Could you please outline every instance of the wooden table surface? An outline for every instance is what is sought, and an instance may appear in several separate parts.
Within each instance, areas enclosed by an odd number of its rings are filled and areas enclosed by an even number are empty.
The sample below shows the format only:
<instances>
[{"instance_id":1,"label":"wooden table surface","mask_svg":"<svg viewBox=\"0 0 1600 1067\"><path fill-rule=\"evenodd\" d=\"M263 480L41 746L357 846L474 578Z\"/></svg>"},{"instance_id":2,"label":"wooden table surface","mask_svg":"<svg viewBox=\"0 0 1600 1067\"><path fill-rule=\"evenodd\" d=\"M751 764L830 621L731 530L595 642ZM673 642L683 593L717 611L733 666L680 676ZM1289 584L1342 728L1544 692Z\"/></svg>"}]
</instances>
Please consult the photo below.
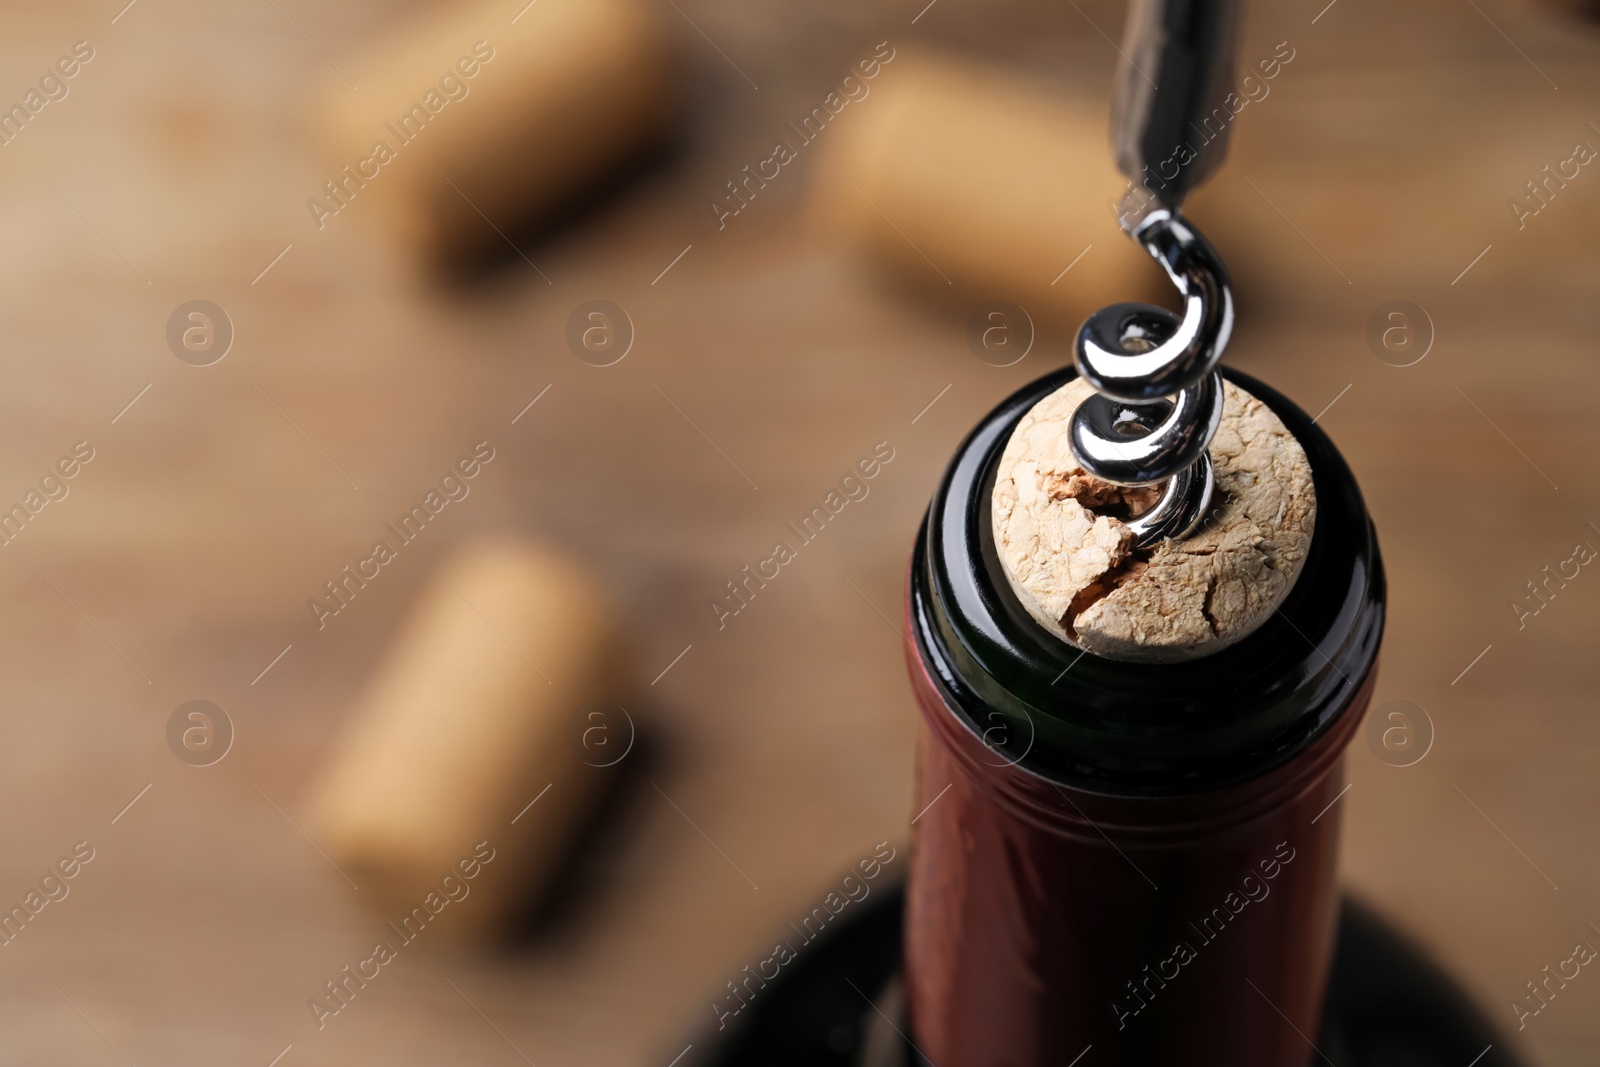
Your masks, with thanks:
<instances>
[{"instance_id":1,"label":"wooden table surface","mask_svg":"<svg viewBox=\"0 0 1600 1067\"><path fill-rule=\"evenodd\" d=\"M310 133L331 64L407 15L405 4L165 0L7 6L0 36L0 99L19 94L78 39L97 50L70 90L1 152L0 502L18 500L79 440L95 457L0 555L1 900L8 908L80 840L95 858L0 954L0 1064L270 1064L423 1063L666 1065L713 1022L709 1000L878 840L906 841L916 721L893 619L911 536L939 471L965 430L1003 395L1063 362L1071 332L1040 308L1040 342L1022 364L999 370L972 357L961 324L984 293L910 297L849 260L808 223L804 164L720 233L706 204L873 44L932 42L1047 75L1104 100L1121 6L971 3L675 4L693 85L682 151L557 234L508 264L466 284L430 283L357 217L315 231L302 206L322 180ZM1581 142L1600 147L1600 33L1529 0L1289 0L1252 11L1244 56L1290 40L1298 57L1246 117L1205 219L1240 283L1240 327L1228 359L1317 411L1363 483L1389 566L1392 614L1376 701L1411 700L1427 710L1436 738L1422 763L1395 769L1356 741L1343 808L1347 883L1414 934L1508 1031L1523 984L1600 935L1598 578L1584 570L1520 628L1510 602L1582 542L1598 547L1600 174L1584 170L1520 230L1505 202ZM295 824L308 781L399 616L441 556L479 532L513 528L560 542L601 569L628 610L642 679L675 664L648 693L658 750L643 789L607 832L559 927L534 945L485 957L410 950L319 1032L305 1001L373 942L380 926ZM320 633L304 603L472 443L487 438L499 456L460 503ZM878 440L896 457L822 538L720 633L705 603ZM1514 1038L1539 1064L1589 1064L1600 1038L1600 978L1585 971ZM562 340L568 314L595 297L625 306L639 334L628 359L602 370L576 360ZM177 361L163 339L171 310L193 297L220 303L238 331L228 358L203 369ZM193 697L220 703L237 728L233 750L213 767L185 766L166 747L167 716ZM1423 305L1437 332L1427 359L1406 369L1379 362L1365 340L1372 311L1393 298Z\"/></svg>"}]
</instances>

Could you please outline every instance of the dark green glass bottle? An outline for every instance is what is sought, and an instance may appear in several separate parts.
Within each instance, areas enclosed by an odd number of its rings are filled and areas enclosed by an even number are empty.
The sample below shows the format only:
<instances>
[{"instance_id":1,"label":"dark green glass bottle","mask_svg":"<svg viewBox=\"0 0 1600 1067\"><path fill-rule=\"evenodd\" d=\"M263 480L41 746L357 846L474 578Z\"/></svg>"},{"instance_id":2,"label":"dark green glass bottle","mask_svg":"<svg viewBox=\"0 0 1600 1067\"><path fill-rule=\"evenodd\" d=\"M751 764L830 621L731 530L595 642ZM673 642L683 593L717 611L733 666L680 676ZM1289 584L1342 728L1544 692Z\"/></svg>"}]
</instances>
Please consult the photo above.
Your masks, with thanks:
<instances>
[{"instance_id":1,"label":"dark green glass bottle","mask_svg":"<svg viewBox=\"0 0 1600 1067\"><path fill-rule=\"evenodd\" d=\"M1231 1067L1282 1067L1314 1056L1305 1036L1316 1034L1337 916L1335 868L1342 754L1369 700L1384 618L1384 581L1376 537L1353 476L1325 434L1287 398L1237 371L1223 375L1268 405L1303 446L1313 472L1317 511L1311 548L1295 585L1274 615L1243 640L1207 657L1173 664L1133 664L1081 653L1041 628L1014 597L995 553L989 504L1000 455L1022 414L1076 375L1070 368L1031 383L991 412L961 446L936 492L912 555L908 596L913 681L926 719L907 906L905 975L911 1040L931 1063L967 1067L1063 1067L1092 1045L1094 1065L1215 1064Z\"/></svg>"}]
</instances>

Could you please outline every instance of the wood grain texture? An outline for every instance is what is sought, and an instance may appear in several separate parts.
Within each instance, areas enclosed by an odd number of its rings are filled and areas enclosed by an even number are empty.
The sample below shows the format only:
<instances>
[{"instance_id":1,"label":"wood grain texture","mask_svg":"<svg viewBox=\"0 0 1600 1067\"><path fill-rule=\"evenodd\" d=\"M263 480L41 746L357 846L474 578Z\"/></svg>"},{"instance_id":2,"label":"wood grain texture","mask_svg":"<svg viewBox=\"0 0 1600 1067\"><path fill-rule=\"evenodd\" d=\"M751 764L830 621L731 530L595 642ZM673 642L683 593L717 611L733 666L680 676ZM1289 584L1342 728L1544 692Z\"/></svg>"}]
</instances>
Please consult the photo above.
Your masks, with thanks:
<instances>
[{"instance_id":1,"label":"wood grain texture","mask_svg":"<svg viewBox=\"0 0 1600 1067\"><path fill-rule=\"evenodd\" d=\"M1063 360L1070 334L1043 323L1030 356L1007 369L981 363L963 340L970 297L905 299L875 282L801 219L811 162L803 156L720 232L711 203L877 41L924 41L1049 76L1105 105L1118 5L958 4L919 5L681 3L674 27L692 70L685 150L556 235L507 248L503 267L456 289L434 286L353 216L314 230L304 203L325 181L311 126L331 69L421 4L138 4L76 3L7 9L0 45L0 100L18 99L78 39L97 55L0 155L0 289L8 336L0 369L0 500L18 501L81 439L97 456L0 554L3 715L0 900L17 902L76 841L92 842L97 858L0 953L0 1060L19 1063L82 1062L191 1063L308 1064L486 1062L665 1065L714 1021L709 1000L880 839L904 840L915 730L896 612L910 538L943 463L972 423L1004 395ZM1596 625L1600 580L1582 570L1519 627L1511 602L1596 534L1596 493L1600 177L1585 169L1519 230L1506 201L1586 139L1600 80L1595 34L1533 5L1344 1L1254 8L1242 56L1298 49L1268 98L1242 112L1230 163L1196 213L1240 282L1240 326L1228 357L1319 415L1363 483L1389 566L1392 614L1376 702L1414 700L1435 727L1427 758L1397 769L1357 741L1343 800L1348 882L1410 928L1505 1025L1516 1025L1508 1001L1597 922ZM296 824L313 774L406 608L450 547L501 528L552 538L600 569L626 598L642 678L662 725L660 752L552 935L494 958L440 955L419 939L319 1031L305 1002L371 950L377 925ZM474 441L502 450L466 499L320 633L305 602ZM706 606L881 440L895 460L722 629ZM1518 1036L1541 1064L1584 1065L1600 1037L1600 978L1576 980ZM175 360L163 337L173 308L198 296L224 306L237 334L227 358L202 369ZM237 731L229 756L207 769L180 763L164 739L171 710L197 696L222 705ZM573 309L596 298L624 306L638 335L626 359L602 369L576 359L564 340ZM1421 363L1391 367L1367 347L1368 318L1396 298L1424 307L1436 337Z\"/></svg>"}]
</instances>

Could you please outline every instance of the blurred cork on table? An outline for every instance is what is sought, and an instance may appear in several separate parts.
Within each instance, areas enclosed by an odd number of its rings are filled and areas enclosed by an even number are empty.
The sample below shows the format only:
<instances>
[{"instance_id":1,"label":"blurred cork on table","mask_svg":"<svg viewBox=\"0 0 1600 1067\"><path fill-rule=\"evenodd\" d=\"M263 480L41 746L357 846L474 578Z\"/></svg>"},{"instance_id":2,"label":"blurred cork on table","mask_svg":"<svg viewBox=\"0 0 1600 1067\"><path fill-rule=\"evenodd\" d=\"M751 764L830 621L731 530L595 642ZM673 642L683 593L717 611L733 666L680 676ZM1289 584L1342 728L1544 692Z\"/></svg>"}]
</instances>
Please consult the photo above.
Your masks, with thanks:
<instances>
[{"instance_id":1,"label":"blurred cork on table","mask_svg":"<svg viewBox=\"0 0 1600 1067\"><path fill-rule=\"evenodd\" d=\"M1073 322L1102 305L1160 292L1160 272L1120 230L1114 207L1128 184L1112 163L1104 101L1077 97L1065 88L943 54L903 48L871 88L873 96L851 123L841 123L814 176L813 199L818 219L885 276L937 294L953 288L982 298L1013 300L1036 314Z\"/></svg>"},{"instance_id":2,"label":"blurred cork on table","mask_svg":"<svg viewBox=\"0 0 1600 1067\"><path fill-rule=\"evenodd\" d=\"M432 11L372 45L319 91L324 105L319 130L328 178L306 206L319 230L345 211L367 219L430 263L452 265L488 251L502 250L510 235L548 223L561 208L582 201L665 142L679 109L679 68L660 12L642 0L540 0L512 16L505 3L478 1Z\"/></svg>"},{"instance_id":3,"label":"blurred cork on table","mask_svg":"<svg viewBox=\"0 0 1600 1067\"><path fill-rule=\"evenodd\" d=\"M619 632L602 585L579 564L541 544L503 538L473 545L448 562L415 607L375 673L314 787L309 807L311 832L358 888L364 904L393 923L412 916L424 924L448 910L445 940L483 942L501 935L550 889L573 845L620 774L619 766L634 744L636 722L625 706L627 679Z\"/></svg>"}]
</instances>

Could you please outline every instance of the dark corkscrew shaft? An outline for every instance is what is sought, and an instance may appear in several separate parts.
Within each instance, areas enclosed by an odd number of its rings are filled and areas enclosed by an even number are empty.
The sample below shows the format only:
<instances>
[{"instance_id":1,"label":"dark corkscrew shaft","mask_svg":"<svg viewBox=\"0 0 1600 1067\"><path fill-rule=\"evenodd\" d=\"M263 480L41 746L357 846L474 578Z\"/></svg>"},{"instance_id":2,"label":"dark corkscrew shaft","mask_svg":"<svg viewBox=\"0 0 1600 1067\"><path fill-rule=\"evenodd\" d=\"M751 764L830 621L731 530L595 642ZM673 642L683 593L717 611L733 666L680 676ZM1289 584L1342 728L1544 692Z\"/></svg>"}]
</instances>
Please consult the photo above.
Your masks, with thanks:
<instances>
[{"instance_id":1,"label":"dark corkscrew shaft","mask_svg":"<svg viewBox=\"0 0 1600 1067\"><path fill-rule=\"evenodd\" d=\"M1161 206L1176 211L1187 194L1220 167L1226 152L1231 115L1224 107L1221 122L1210 121L1231 88L1240 0L1131 0L1112 114L1113 143L1117 165L1131 181L1150 192Z\"/></svg>"},{"instance_id":2,"label":"dark corkscrew shaft","mask_svg":"<svg viewBox=\"0 0 1600 1067\"><path fill-rule=\"evenodd\" d=\"M1165 484L1156 506L1129 522L1141 546L1186 535L1203 519L1211 504L1215 478L1206 450L1221 420L1224 393L1216 368L1231 333L1235 311L1226 273L1210 243L1178 211L1185 194L1221 165L1231 118L1212 122L1210 112L1225 96L1232 74L1238 0L1133 0L1113 114L1113 131L1118 165L1133 182L1120 215L1126 230L1164 269L1183 301L1182 315L1146 304L1116 304L1092 315L1079 332L1074 356L1077 369L1099 394L1080 405L1071 425L1071 446L1082 468L1102 480L1128 486Z\"/></svg>"}]
</instances>

